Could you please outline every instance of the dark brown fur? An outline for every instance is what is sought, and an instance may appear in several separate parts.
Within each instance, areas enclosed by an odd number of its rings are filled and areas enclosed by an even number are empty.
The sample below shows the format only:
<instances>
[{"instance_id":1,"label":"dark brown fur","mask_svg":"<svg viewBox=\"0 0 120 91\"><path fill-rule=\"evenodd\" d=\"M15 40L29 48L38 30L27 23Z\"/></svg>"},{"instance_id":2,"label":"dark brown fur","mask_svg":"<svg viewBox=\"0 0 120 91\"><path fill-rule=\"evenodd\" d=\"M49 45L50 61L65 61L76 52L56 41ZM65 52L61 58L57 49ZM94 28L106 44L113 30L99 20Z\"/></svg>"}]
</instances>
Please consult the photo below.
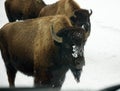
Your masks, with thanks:
<instances>
[{"instance_id":1,"label":"dark brown fur","mask_svg":"<svg viewBox=\"0 0 120 91\"><path fill-rule=\"evenodd\" d=\"M27 19L34 18L38 17L40 10L45 6L46 6L44 2L42 1L44 0L6 0L5 3L5 7L7 16L9 21L12 22L18 20L22 20Z\"/></svg>"},{"instance_id":2,"label":"dark brown fur","mask_svg":"<svg viewBox=\"0 0 120 91\"><path fill-rule=\"evenodd\" d=\"M22 22L17 22L9 23L2 27L0 31L0 47L2 56L6 67L8 78L8 79L10 86L14 86L15 77L16 73L18 70L30 76L34 76L35 78L34 80L35 86L38 85L42 87L61 87L64 81L66 72L67 72L70 67L72 66L71 70L72 69L76 69L76 65L77 66L77 70L73 70L78 73L78 66L80 66L80 72L79 70L80 73L84 64L84 56L80 56L77 60L78 61L73 60L71 60L75 58L70 58L72 55L72 50L73 40L71 40L72 37L78 40L78 41L73 44L77 43L81 45L81 43L86 41L85 35L85 31L83 29L79 28L72 28L72 26L69 20L66 16L60 15L57 16L52 16L34 19L27 20ZM54 31L59 33L57 34L62 37L63 37L63 43L58 43L53 40L50 32L50 28L53 24ZM69 50L71 50L71 52L66 50L66 44L70 46ZM79 79L80 74L75 74L78 79ZM79 33L81 33L80 39L79 37ZM69 37L67 39L66 35L67 36ZM76 63L73 62L75 61Z\"/></svg>"}]
</instances>

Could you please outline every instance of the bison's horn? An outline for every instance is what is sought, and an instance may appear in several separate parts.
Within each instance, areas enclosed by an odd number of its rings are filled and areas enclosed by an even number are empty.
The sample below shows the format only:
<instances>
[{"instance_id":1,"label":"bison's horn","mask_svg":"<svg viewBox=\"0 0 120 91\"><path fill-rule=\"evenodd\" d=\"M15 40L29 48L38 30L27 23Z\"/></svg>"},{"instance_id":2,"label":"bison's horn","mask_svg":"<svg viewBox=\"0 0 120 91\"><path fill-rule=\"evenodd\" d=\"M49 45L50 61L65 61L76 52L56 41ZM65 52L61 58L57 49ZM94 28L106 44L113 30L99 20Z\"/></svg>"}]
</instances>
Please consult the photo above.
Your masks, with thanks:
<instances>
[{"instance_id":1,"label":"bison's horn","mask_svg":"<svg viewBox=\"0 0 120 91\"><path fill-rule=\"evenodd\" d=\"M87 40L88 36L89 38L90 32L86 32L85 36L85 40Z\"/></svg>"},{"instance_id":2,"label":"bison's horn","mask_svg":"<svg viewBox=\"0 0 120 91\"><path fill-rule=\"evenodd\" d=\"M91 8L90 11L89 15L90 17L92 13L93 13Z\"/></svg>"},{"instance_id":3,"label":"bison's horn","mask_svg":"<svg viewBox=\"0 0 120 91\"><path fill-rule=\"evenodd\" d=\"M53 24L50 28L51 35L53 39L54 40L59 43L62 43L63 41L62 37L57 36L54 30L53 29Z\"/></svg>"}]
</instances>

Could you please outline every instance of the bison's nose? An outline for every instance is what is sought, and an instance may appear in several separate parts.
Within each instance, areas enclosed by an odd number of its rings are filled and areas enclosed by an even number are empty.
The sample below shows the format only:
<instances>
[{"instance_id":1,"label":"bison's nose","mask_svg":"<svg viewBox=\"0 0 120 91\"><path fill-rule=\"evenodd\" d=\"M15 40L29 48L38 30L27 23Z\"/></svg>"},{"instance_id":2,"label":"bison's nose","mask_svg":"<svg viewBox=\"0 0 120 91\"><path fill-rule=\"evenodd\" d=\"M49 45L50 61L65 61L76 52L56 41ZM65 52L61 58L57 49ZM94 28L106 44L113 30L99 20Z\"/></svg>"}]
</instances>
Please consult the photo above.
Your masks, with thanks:
<instances>
[{"instance_id":1,"label":"bison's nose","mask_svg":"<svg viewBox=\"0 0 120 91\"><path fill-rule=\"evenodd\" d=\"M76 60L75 59L75 64L78 65L80 65L80 61Z\"/></svg>"},{"instance_id":2,"label":"bison's nose","mask_svg":"<svg viewBox=\"0 0 120 91\"><path fill-rule=\"evenodd\" d=\"M79 58L75 59L75 68L78 69L83 69L81 68L85 65L85 61L84 57L77 57Z\"/></svg>"}]
</instances>

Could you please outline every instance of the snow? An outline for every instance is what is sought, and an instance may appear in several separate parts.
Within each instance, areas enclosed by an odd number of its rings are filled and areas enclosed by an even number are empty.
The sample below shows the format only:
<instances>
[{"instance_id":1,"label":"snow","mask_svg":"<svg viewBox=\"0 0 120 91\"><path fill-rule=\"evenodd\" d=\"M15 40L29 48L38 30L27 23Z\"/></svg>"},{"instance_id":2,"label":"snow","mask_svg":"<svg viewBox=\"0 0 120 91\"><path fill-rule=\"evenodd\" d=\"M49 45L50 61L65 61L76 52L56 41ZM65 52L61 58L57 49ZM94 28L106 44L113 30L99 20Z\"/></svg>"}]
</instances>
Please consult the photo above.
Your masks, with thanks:
<instances>
[{"instance_id":1,"label":"snow","mask_svg":"<svg viewBox=\"0 0 120 91\"><path fill-rule=\"evenodd\" d=\"M82 8L91 9L93 10L93 13L91 17L91 22L92 26L91 33L90 37L89 37L85 47L85 54L86 64L84 67L81 78L80 83L78 83L74 80L73 76L70 71L67 72L65 81L62 87L62 89L73 89L77 90L82 89L99 89L104 88L104 87L113 85L120 84L120 39L120 26L119 28L120 22L120 17L119 19L120 14L119 7L120 9L119 0L75 0ZM29 77L19 72L17 74L16 81L15 83L17 87L22 86L29 87L33 86L33 78L31 77ZM0 58L0 87L8 87L8 83L7 78L5 67L1 55ZM4 1L6 0L0 0L0 28L5 24L8 22L5 11L4 6ZM50 4L55 2L58 0L43 0L48 4Z\"/></svg>"}]
</instances>

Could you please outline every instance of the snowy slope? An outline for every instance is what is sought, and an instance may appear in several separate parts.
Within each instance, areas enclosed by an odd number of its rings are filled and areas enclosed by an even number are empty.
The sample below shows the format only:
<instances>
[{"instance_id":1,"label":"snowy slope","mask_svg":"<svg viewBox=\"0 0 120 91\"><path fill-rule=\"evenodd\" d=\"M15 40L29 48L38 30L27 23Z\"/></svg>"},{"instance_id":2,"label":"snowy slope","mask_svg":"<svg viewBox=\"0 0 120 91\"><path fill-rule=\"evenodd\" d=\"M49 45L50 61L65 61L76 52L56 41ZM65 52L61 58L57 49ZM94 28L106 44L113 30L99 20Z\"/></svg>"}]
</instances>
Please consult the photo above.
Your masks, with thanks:
<instances>
[{"instance_id":1,"label":"snowy slope","mask_svg":"<svg viewBox=\"0 0 120 91\"><path fill-rule=\"evenodd\" d=\"M85 48L85 52L86 64L83 70L80 83L76 83L70 71L68 71L66 75L66 79L63 85L62 89L77 89L75 90L82 89L89 89L87 88L94 89L98 89L103 88L107 86L118 84L120 84L120 39L120 26L119 28L120 22L120 17L119 19L120 13L119 9L120 7L119 3L120 1L118 0L74 0L79 3L79 5L83 8L91 9L93 10L93 14L91 17L92 29L91 34L86 44ZM18 72L16 79L16 85L17 87L22 86L29 86L29 87L33 86L33 79L32 77L28 77ZM5 69L3 61L0 55L0 87L8 86L8 83ZM6 23L8 22L5 12L4 7L4 1L6 0L0 0L0 28ZM48 4L53 3L57 1L58 0L43 0Z\"/></svg>"}]
</instances>

